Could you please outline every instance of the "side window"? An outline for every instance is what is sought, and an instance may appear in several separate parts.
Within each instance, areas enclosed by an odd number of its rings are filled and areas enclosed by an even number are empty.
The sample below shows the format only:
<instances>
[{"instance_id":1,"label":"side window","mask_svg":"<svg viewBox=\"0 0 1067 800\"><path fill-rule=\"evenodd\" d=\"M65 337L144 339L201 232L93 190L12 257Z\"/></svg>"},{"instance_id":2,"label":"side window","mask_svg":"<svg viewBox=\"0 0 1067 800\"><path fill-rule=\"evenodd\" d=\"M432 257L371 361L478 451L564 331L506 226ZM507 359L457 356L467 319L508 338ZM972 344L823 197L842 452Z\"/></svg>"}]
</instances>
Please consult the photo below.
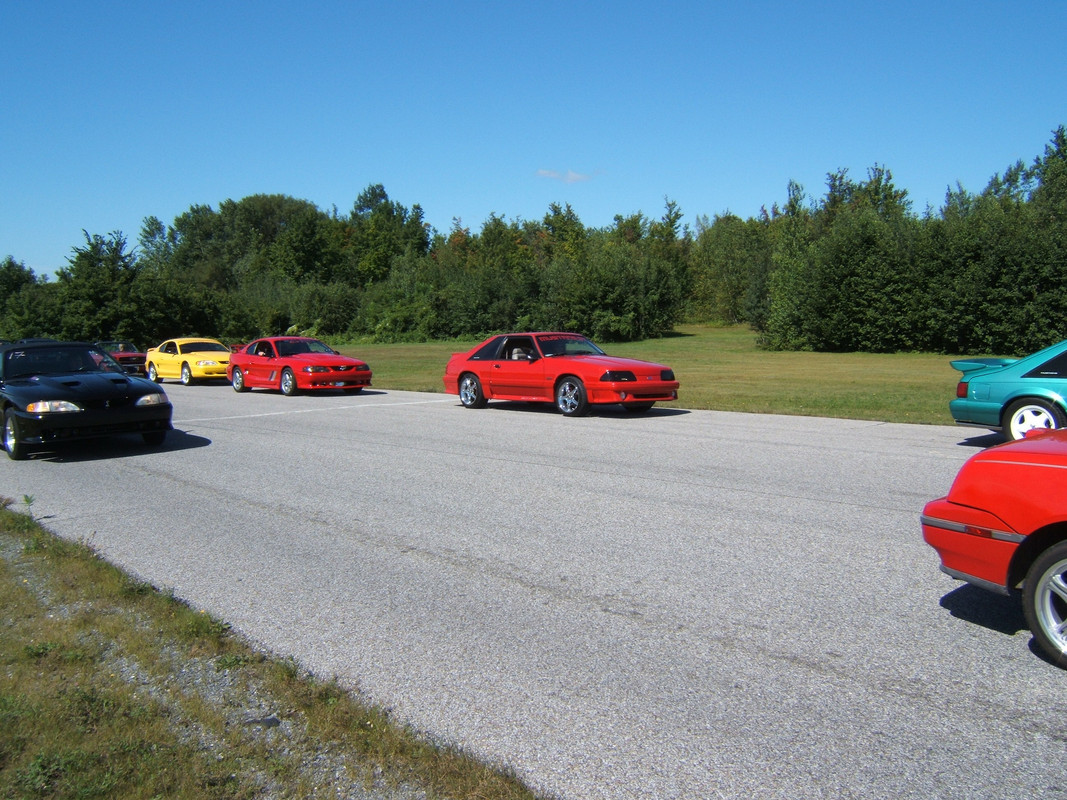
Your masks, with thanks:
<instances>
[{"instance_id":1,"label":"side window","mask_svg":"<svg viewBox=\"0 0 1067 800\"><path fill-rule=\"evenodd\" d=\"M508 337L503 346L501 358L508 360L526 360L535 353L533 342L531 337L521 336L519 337Z\"/></svg>"},{"instance_id":2,"label":"side window","mask_svg":"<svg viewBox=\"0 0 1067 800\"><path fill-rule=\"evenodd\" d=\"M163 351L168 354L174 355L177 354L177 345L173 342L168 342L163 346Z\"/></svg>"},{"instance_id":3,"label":"side window","mask_svg":"<svg viewBox=\"0 0 1067 800\"><path fill-rule=\"evenodd\" d=\"M267 357L273 356L273 352L270 343L265 341L257 344L254 351L256 355Z\"/></svg>"},{"instance_id":4,"label":"side window","mask_svg":"<svg viewBox=\"0 0 1067 800\"><path fill-rule=\"evenodd\" d=\"M491 340L471 356L471 360L493 360L501 357L498 354L503 337L497 337Z\"/></svg>"},{"instance_id":5,"label":"side window","mask_svg":"<svg viewBox=\"0 0 1067 800\"><path fill-rule=\"evenodd\" d=\"M1067 377L1067 352L1056 356L1025 374L1024 377L1029 378L1062 378Z\"/></svg>"}]
</instances>

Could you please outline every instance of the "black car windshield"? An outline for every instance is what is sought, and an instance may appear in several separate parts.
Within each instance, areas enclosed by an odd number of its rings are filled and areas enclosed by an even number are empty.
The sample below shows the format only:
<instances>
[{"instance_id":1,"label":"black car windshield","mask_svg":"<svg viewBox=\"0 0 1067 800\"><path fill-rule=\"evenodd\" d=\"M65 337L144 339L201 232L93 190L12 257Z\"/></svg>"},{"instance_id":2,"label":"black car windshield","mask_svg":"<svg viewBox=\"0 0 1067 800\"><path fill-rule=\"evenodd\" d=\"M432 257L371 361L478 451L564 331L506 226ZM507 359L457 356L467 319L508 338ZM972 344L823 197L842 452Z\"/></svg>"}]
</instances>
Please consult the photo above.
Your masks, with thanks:
<instances>
[{"instance_id":1,"label":"black car windshield","mask_svg":"<svg viewBox=\"0 0 1067 800\"><path fill-rule=\"evenodd\" d=\"M229 352L229 348L219 342L205 341L193 341L180 344L180 351L184 354L202 352Z\"/></svg>"},{"instance_id":2,"label":"black car windshield","mask_svg":"<svg viewBox=\"0 0 1067 800\"><path fill-rule=\"evenodd\" d=\"M557 356L598 355L603 355L604 351L592 342L584 337L572 334L547 334L536 337L543 354L547 357Z\"/></svg>"},{"instance_id":3,"label":"black car windshield","mask_svg":"<svg viewBox=\"0 0 1067 800\"><path fill-rule=\"evenodd\" d=\"M82 345L61 345L47 347L13 348L4 352L3 375L5 379L22 378L40 375L65 375L77 373L96 372L124 373L124 369L107 354L98 348Z\"/></svg>"},{"instance_id":4,"label":"black car windshield","mask_svg":"<svg viewBox=\"0 0 1067 800\"><path fill-rule=\"evenodd\" d=\"M312 339L304 340L279 340L275 342L280 356L284 357L294 355L310 353L327 354L334 354L334 350L321 341Z\"/></svg>"}]
</instances>

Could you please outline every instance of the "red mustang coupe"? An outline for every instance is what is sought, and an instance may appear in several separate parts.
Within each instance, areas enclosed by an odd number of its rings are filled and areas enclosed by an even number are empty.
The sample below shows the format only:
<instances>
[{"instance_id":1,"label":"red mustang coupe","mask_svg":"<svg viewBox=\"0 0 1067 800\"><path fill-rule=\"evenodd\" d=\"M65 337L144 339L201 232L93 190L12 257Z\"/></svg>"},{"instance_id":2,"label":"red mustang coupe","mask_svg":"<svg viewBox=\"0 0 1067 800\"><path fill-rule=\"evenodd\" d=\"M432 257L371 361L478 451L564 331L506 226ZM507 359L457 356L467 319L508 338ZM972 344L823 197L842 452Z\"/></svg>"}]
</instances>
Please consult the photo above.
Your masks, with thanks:
<instances>
[{"instance_id":1,"label":"red mustang coupe","mask_svg":"<svg viewBox=\"0 0 1067 800\"><path fill-rule=\"evenodd\" d=\"M679 383L670 367L644 361L609 356L589 340L577 333L507 333L492 337L468 352L452 354L443 378L446 393L459 394L460 402L467 408L482 408L490 399L553 402L565 416L581 416L595 404L622 404L628 411L645 412L657 402L676 400Z\"/></svg>"},{"instance_id":2,"label":"red mustang coupe","mask_svg":"<svg viewBox=\"0 0 1067 800\"><path fill-rule=\"evenodd\" d=\"M277 389L287 396L302 390L337 389L356 394L371 385L372 372L366 363L358 359L341 355L320 340L306 337L285 336L258 339L242 347L230 357L227 373L235 391L243 392L253 388Z\"/></svg>"},{"instance_id":3,"label":"red mustang coupe","mask_svg":"<svg viewBox=\"0 0 1067 800\"><path fill-rule=\"evenodd\" d=\"M947 496L927 503L920 518L924 540L938 551L944 572L953 577L1002 594L1012 594L1021 584L1023 609L1038 646L1060 667L1067 666L1067 430L1033 432L1025 438L979 452L970 458L960 470Z\"/></svg>"}]
</instances>

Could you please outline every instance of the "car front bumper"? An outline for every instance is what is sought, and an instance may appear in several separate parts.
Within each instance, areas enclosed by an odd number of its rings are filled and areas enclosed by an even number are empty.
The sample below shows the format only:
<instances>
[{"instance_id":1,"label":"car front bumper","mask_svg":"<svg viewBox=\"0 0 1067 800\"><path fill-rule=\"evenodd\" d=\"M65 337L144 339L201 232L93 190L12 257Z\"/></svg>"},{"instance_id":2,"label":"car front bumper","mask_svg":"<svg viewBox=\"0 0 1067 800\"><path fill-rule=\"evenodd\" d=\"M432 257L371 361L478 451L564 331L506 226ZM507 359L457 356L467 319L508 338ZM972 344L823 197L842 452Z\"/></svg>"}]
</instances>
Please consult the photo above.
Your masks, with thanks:
<instances>
[{"instance_id":1,"label":"car front bumper","mask_svg":"<svg viewBox=\"0 0 1067 800\"><path fill-rule=\"evenodd\" d=\"M114 410L90 410L75 412L40 414L31 414L15 410L17 421L20 441L31 446L125 434L141 434L167 431L172 429L172 405Z\"/></svg>"},{"instance_id":2,"label":"car front bumper","mask_svg":"<svg viewBox=\"0 0 1067 800\"><path fill-rule=\"evenodd\" d=\"M941 568L946 574L989 590L1004 594L1009 592L1008 575L1012 557L1025 536L1012 530L999 518L982 510L953 503L943 497L926 504L920 519L924 541L936 550L941 560Z\"/></svg>"}]
</instances>

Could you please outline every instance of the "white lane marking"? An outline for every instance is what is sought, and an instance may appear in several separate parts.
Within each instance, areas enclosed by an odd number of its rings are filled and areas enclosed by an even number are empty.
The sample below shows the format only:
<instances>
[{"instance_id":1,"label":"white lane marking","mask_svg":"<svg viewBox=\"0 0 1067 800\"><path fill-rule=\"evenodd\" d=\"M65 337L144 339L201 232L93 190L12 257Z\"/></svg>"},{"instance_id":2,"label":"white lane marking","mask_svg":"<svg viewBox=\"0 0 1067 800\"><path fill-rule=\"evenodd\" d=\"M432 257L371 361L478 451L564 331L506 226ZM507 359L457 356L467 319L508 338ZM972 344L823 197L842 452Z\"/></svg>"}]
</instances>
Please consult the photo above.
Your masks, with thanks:
<instances>
[{"instance_id":1,"label":"white lane marking","mask_svg":"<svg viewBox=\"0 0 1067 800\"><path fill-rule=\"evenodd\" d=\"M455 398L436 400L409 401L394 403L379 403L342 406L331 406L319 408L293 409L279 411L226 416L201 418L181 418L180 422L202 422L243 419L318 412L355 409L384 408L412 405L453 402L458 402Z\"/></svg>"}]
</instances>

